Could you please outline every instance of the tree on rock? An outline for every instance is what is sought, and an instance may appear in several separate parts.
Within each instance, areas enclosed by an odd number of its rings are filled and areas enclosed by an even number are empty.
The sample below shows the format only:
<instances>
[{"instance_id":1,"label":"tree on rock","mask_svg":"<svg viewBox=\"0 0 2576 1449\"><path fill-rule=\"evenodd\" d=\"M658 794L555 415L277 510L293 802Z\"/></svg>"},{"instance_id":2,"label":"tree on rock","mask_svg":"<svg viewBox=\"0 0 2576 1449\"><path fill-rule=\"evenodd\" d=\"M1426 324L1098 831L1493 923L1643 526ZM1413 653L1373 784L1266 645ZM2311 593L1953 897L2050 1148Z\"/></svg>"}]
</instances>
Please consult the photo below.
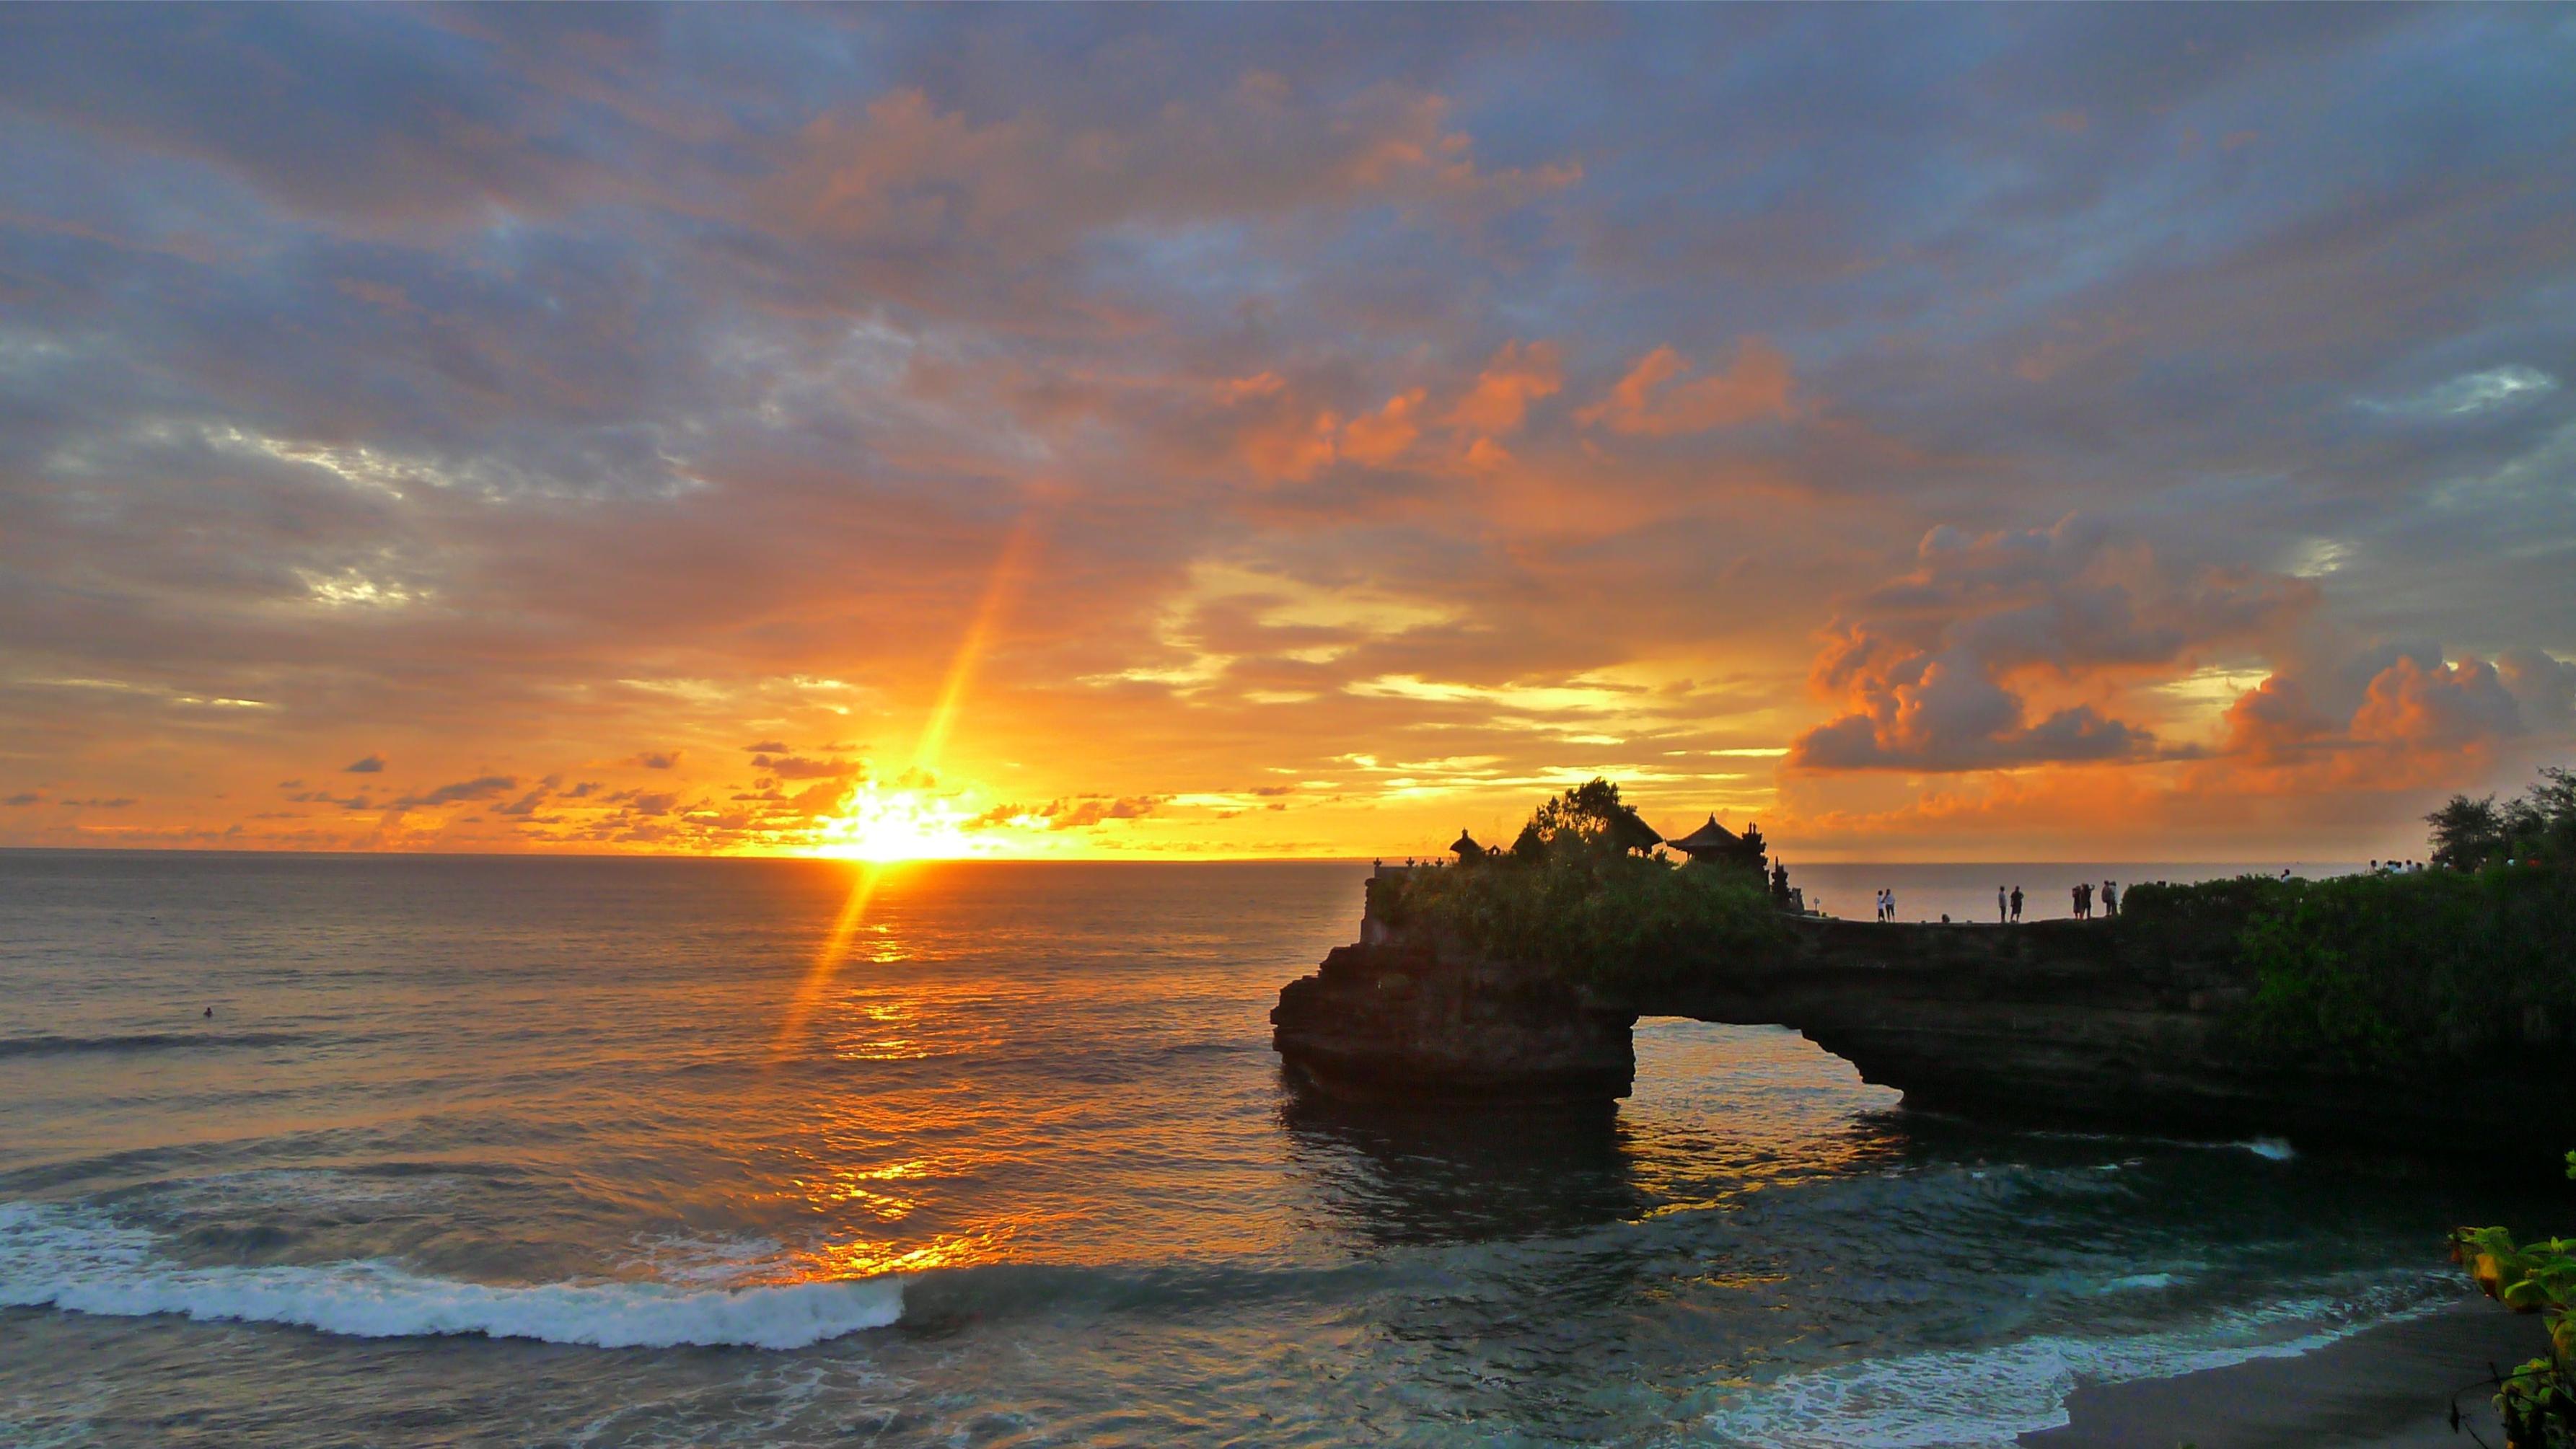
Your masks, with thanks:
<instances>
[{"instance_id":1,"label":"tree on rock","mask_svg":"<svg viewBox=\"0 0 2576 1449\"><path fill-rule=\"evenodd\" d=\"M1515 841L1512 854L1526 861L1570 853L1643 855L1661 843L1661 835L1646 824L1633 808L1622 803L1617 785L1599 777L1557 796L1538 807Z\"/></svg>"}]
</instances>

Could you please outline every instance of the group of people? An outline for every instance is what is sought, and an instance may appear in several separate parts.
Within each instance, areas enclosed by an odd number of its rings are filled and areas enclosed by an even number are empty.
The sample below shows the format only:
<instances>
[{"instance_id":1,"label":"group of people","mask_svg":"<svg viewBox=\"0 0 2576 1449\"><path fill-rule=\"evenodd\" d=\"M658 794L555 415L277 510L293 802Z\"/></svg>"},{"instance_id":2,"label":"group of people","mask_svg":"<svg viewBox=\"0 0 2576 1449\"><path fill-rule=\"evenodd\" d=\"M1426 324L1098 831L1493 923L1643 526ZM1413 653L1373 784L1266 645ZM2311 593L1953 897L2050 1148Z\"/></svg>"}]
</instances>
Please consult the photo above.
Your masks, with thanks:
<instances>
[{"instance_id":1,"label":"group of people","mask_svg":"<svg viewBox=\"0 0 2576 1449\"><path fill-rule=\"evenodd\" d=\"M2072 889L2073 915L2078 920L2092 919L2095 900L2095 889L2090 882L2076 884ZM2117 883L2106 881L2101 884L2099 899L2104 917L2116 916L2118 905Z\"/></svg>"},{"instance_id":2,"label":"group of people","mask_svg":"<svg viewBox=\"0 0 2576 1449\"><path fill-rule=\"evenodd\" d=\"M2382 861L2374 859L2370 863L2370 874L2402 874L2421 873L2426 867L2420 862L2411 860L2401 861L2396 860Z\"/></svg>"},{"instance_id":3,"label":"group of people","mask_svg":"<svg viewBox=\"0 0 2576 1449\"><path fill-rule=\"evenodd\" d=\"M1997 884L1994 890L1994 919L2008 926L2022 919L2022 888L2017 884L2009 892ZM2077 920L2090 921L2096 898L2091 879L2074 888ZM2113 917L2120 913L2120 884L2115 879L2102 882L2102 914ZM1896 892L1881 884L1878 890L1878 920L1885 921L1896 919ZM1942 921L1950 921L1950 916L1942 913Z\"/></svg>"},{"instance_id":4,"label":"group of people","mask_svg":"<svg viewBox=\"0 0 2576 1449\"><path fill-rule=\"evenodd\" d=\"M2115 882L2106 880L2097 887L2089 882L2076 884L2071 891L2074 919L2094 919L2097 901L2103 918L2118 915L2119 888ZM2011 924L2021 921L2024 907L2024 893L2018 886L2009 888L1999 885L1997 889L1998 923ZM1896 920L1896 892L1891 888L1880 888L1876 893L1876 919L1882 923ZM1941 919L1946 924L1951 918L1945 913Z\"/></svg>"},{"instance_id":5,"label":"group of people","mask_svg":"<svg viewBox=\"0 0 2576 1449\"><path fill-rule=\"evenodd\" d=\"M2008 888L1998 885L1997 890L1998 923L2010 924L2020 922L2024 908L2024 893L2018 886ZM2076 884L2071 891L2075 919L2091 919L2097 898L2095 888L2090 882ZM2106 881L2100 884L2098 899L2103 917L2116 916L2118 908L2118 888L2115 882Z\"/></svg>"}]
</instances>

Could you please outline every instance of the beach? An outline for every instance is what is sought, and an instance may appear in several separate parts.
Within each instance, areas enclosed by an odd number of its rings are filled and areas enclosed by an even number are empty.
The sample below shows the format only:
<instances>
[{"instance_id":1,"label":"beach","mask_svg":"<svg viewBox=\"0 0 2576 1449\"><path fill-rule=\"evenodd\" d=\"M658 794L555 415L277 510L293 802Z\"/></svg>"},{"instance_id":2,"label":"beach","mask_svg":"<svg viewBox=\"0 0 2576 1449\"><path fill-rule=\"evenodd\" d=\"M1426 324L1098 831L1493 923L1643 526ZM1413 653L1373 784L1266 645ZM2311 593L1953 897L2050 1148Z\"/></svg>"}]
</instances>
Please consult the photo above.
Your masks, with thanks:
<instances>
[{"instance_id":1,"label":"beach","mask_svg":"<svg viewBox=\"0 0 2576 1449\"><path fill-rule=\"evenodd\" d=\"M2320 1349L2293 1357L2262 1358L2176 1377L2079 1386L2067 1402L2067 1425L2021 1436L2019 1444L2035 1449L2101 1449L2192 1444L2199 1449L2289 1449L2293 1446L2351 1445L2383 1449L2432 1449L2473 1443L2449 1423L2455 1398L2463 1425L2493 1447L2503 1444L2486 1380L2492 1367L2508 1370L2545 1350L2545 1335L2539 1317L2514 1315L2482 1297L2467 1296L2421 1316L2364 1330Z\"/></svg>"}]
</instances>

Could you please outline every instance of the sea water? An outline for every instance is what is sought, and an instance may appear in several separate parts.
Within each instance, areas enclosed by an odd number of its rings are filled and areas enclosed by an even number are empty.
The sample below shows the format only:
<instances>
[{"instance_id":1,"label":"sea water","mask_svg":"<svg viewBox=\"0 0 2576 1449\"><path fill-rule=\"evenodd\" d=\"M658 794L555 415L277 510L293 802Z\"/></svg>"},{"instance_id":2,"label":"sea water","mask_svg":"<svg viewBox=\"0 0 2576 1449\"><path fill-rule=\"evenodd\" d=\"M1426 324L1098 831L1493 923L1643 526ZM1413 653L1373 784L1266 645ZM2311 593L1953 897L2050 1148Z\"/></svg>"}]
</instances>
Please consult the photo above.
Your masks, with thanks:
<instances>
[{"instance_id":1,"label":"sea water","mask_svg":"<svg viewBox=\"0 0 2576 1449\"><path fill-rule=\"evenodd\" d=\"M2541 1221L2551 1208L2430 1166L2239 1144L2024 1132L1919 1115L1792 1032L1659 1020L1639 1024L1637 1093L1613 1110L1537 1116L1352 1108L1304 1097L1283 1079L1264 1020L1279 985L1355 934L1363 864L1127 865L956 863L883 870L820 862L387 858L0 852L0 1444L1990 1444L2056 1421L2075 1381L2158 1375L2304 1347L2459 1295L2441 1240L2454 1221ZM1972 894L1991 867L1896 881ZM2130 867L2113 879L2186 878L2201 867Z\"/></svg>"}]
</instances>

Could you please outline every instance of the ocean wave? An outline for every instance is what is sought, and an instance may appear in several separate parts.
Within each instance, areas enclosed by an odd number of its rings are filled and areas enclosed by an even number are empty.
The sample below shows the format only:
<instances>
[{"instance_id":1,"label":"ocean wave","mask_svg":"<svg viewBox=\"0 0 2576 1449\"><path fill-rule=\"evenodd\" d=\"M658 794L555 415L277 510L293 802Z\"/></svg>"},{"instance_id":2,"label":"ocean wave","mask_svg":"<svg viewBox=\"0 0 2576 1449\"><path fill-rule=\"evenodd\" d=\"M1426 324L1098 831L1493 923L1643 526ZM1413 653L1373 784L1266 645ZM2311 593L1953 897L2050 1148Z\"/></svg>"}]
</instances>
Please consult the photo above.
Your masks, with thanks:
<instances>
[{"instance_id":1,"label":"ocean wave","mask_svg":"<svg viewBox=\"0 0 2576 1449\"><path fill-rule=\"evenodd\" d=\"M182 1031L131 1033L90 1036L41 1035L0 1038L0 1060L13 1057L164 1050L169 1049L275 1046L290 1045L312 1040L306 1034L283 1032L204 1032Z\"/></svg>"},{"instance_id":2,"label":"ocean wave","mask_svg":"<svg viewBox=\"0 0 2576 1449\"><path fill-rule=\"evenodd\" d=\"M179 1315L198 1320L276 1323L368 1338L477 1334L606 1347L737 1346L784 1351L894 1323L903 1316L902 1282L894 1279L716 1288L618 1281L498 1285L424 1276L376 1259L293 1266L186 1267L160 1256L157 1235L73 1206L22 1203L0 1205L0 1306L40 1307L111 1316Z\"/></svg>"},{"instance_id":3,"label":"ocean wave","mask_svg":"<svg viewBox=\"0 0 2576 1449\"><path fill-rule=\"evenodd\" d=\"M2009 1449L2024 1434L2068 1424L2067 1401L2080 1380L2101 1383L2167 1378L2261 1359L2301 1356L2373 1326L2419 1316L2438 1307L2443 1287L2430 1279L2375 1288L2352 1299L2304 1299L2228 1314L2199 1329L2105 1338L2049 1335L1981 1348L1908 1354L1787 1375L1704 1420L1716 1439L1754 1449L1862 1445L1902 1449Z\"/></svg>"}]
</instances>

